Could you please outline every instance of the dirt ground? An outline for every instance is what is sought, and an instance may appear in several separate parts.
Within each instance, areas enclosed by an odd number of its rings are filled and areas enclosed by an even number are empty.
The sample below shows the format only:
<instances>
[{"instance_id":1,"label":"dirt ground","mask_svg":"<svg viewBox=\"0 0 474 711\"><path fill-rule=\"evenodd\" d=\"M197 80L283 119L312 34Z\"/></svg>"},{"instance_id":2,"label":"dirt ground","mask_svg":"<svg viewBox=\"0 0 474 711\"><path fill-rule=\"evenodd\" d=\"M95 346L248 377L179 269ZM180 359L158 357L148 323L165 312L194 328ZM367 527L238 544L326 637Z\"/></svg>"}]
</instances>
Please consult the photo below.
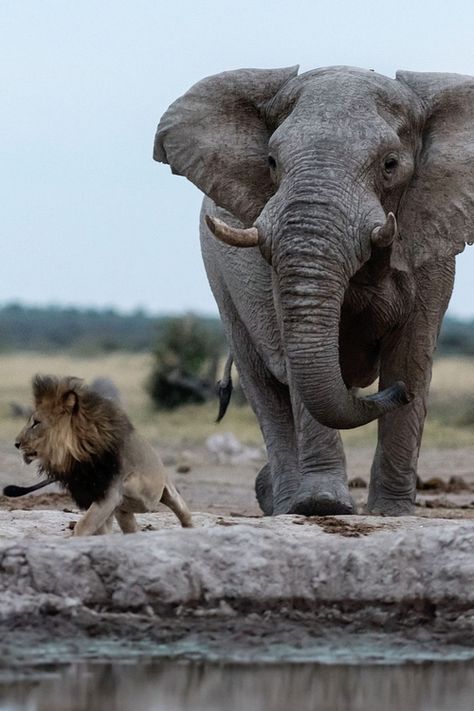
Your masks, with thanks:
<instances>
[{"instance_id":1,"label":"dirt ground","mask_svg":"<svg viewBox=\"0 0 474 711\"><path fill-rule=\"evenodd\" d=\"M253 488L256 475L265 460L234 464L225 464L217 462L215 457L203 448L196 448L188 450L170 448L160 452L166 464L174 474L175 481L192 510L224 515L260 516L261 512L256 501ZM419 468L419 485L416 514L422 517L474 519L474 447L455 449L425 449L420 457ZM358 512L363 513L367 495L367 484L373 453L370 447L346 447L349 477L352 494L357 504ZM3 441L0 445L0 487L10 484L28 485L37 482L35 465L25 466L11 442ZM52 485L49 489L17 499L9 499L0 495L0 508L15 509L47 508L74 509L72 501Z\"/></svg>"}]
</instances>

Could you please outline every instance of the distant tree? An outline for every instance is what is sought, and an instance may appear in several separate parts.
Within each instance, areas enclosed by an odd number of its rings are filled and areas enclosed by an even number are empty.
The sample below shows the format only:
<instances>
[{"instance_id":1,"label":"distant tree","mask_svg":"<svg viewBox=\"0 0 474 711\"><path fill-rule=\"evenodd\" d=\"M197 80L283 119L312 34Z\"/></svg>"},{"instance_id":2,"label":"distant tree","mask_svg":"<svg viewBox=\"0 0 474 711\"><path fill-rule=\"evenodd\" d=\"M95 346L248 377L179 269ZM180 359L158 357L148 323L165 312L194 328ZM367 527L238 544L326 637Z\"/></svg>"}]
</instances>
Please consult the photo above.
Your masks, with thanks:
<instances>
[{"instance_id":1,"label":"distant tree","mask_svg":"<svg viewBox=\"0 0 474 711\"><path fill-rule=\"evenodd\" d=\"M444 321L441 331L438 346L438 350L441 355L455 355L474 356L474 321L462 321L448 316Z\"/></svg>"},{"instance_id":2,"label":"distant tree","mask_svg":"<svg viewBox=\"0 0 474 711\"><path fill-rule=\"evenodd\" d=\"M214 396L216 376L219 359L225 350L225 342L220 324L214 321L210 322L189 314L183 317L171 319L166 326L154 350L154 365L147 384L147 389L156 409L172 409L187 403L202 403Z\"/></svg>"},{"instance_id":3,"label":"distant tree","mask_svg":"<svg viewBox=\"0 0 474 711\"><path fill-rule=\"evenodd\" d=\"M174 319L167 316L150 316L140 309L128 315L120 313L113 309L82 309L70 307L32 307L14 303L0 307L0 348L1 352L21 350L50 352L71 351L82 354L91 354L121 350L131 352L148 352L154 348L157 355L162 338L178 339L177 350L186 361L183 367L195 372L195 364L188 362L200 357L198 351L200 340L199 329L204 333L204 340L211 350L213 341L217 341L224 351L222 328L218 318L208 317L187 316L182 319ZM444 320L438 345L438 355L460 355L474 357L474 320L468 321L448 317ZM186 334L194 328L196 333L190 340ZM184 321L176 326L169 325L176 321ZM174 328L177 333L168 335Z\"/></svg>"}]
</instances>

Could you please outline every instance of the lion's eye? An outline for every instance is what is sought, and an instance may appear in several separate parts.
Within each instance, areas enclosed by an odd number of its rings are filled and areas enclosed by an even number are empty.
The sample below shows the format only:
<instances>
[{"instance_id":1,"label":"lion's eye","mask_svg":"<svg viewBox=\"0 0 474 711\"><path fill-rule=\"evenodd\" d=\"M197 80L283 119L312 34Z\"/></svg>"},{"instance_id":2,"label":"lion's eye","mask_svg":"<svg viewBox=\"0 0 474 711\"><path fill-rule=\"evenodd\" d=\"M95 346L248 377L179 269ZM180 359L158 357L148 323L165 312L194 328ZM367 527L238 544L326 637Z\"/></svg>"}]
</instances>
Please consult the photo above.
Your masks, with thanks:
<instances>
[{"instance_id":1,"label":"lion's eye","mask_svg":"<svg viewBox=\"0 0 474 711\"><path fill-rule=\"evenodd\" d=\"M37 427L40 423L40 421L38 420L34 420L32 424L32 428L33 428Z\"/></svg>"}]
</instances>

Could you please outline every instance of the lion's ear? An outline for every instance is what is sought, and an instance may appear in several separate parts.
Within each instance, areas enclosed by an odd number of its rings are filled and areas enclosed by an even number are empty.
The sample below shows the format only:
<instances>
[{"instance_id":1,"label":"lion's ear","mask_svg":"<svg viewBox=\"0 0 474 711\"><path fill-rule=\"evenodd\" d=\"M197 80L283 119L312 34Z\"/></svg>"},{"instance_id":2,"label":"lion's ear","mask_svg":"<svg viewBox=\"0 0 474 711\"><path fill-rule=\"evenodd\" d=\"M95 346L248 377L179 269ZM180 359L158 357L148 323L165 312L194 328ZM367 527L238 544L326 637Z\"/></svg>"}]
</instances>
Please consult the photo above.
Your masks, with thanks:
<instances>
[{"instance_id":1,"label":"lion's ear","mask_svg":"<svg viewBox=\"0 0 474 711\"><path fill-rule=\"evenodd\" d=\"M38 374L34 376L32 383L33 394L36 406L38 406L45 397L51 397L55 392L58 384L58 380L52 376Z\"/></svg>"},{"instance_id":2,"label":"lion's ear","mask_svg":"<svg viewBox=\"0 0 474 711\"><path fill-rule=\"evenodd\" d=\"M79 411L81 391L84 383L83 379L73 376L69 376L62 379L60 386L59 393L62 393L61 398L65 411L69 414L75 414Z\"/></svg>"},{"instance_id":3,"label":"lion's ear","mask_svg":"<svg viewBox=\"0 0 474 711\"><path fill-rule=\"evenodd\" d=\"M77 413L79 409L79 398L77 393L73 390L70 390L63 395L63 404L65 409L67 413L72 415Z\"/></svg>"}]
</instances>

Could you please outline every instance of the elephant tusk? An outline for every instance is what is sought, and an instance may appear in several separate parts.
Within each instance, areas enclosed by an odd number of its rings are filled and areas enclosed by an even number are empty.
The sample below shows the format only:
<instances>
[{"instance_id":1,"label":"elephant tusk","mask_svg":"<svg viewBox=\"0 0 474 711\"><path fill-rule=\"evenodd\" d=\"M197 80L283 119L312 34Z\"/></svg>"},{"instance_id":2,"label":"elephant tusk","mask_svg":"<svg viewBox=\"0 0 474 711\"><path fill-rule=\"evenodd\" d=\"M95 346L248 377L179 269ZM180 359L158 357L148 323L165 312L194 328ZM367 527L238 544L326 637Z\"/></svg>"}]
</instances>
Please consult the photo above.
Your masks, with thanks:
<instances>
[{"instance_id":1,"label":"elephant tusk","mask_svg":"<svg viewBox=\"0 0 474 711\"><path fill-rule=\"evenodd\" d=\"M390 246L393 242L397 233L397 223L395 215L391 212L389 212L384 224L373 229L371 236L371 241L373 245L380 248L384 248Z\"/></svg>"},{"instance_id":2,"label":"elephant tusk","mask_svg":"<svg viewBox=\"0 0 474 711\"><path fill-rule=\"evenodd\" d=\"M206 214L205 218L207 226L214 236L221 241L231 246L246 248L258 246L259 241L259 236L258 231L255 227L247 228L235 228L227 225L224 221Z\"/></svg>"}]
</instances>

